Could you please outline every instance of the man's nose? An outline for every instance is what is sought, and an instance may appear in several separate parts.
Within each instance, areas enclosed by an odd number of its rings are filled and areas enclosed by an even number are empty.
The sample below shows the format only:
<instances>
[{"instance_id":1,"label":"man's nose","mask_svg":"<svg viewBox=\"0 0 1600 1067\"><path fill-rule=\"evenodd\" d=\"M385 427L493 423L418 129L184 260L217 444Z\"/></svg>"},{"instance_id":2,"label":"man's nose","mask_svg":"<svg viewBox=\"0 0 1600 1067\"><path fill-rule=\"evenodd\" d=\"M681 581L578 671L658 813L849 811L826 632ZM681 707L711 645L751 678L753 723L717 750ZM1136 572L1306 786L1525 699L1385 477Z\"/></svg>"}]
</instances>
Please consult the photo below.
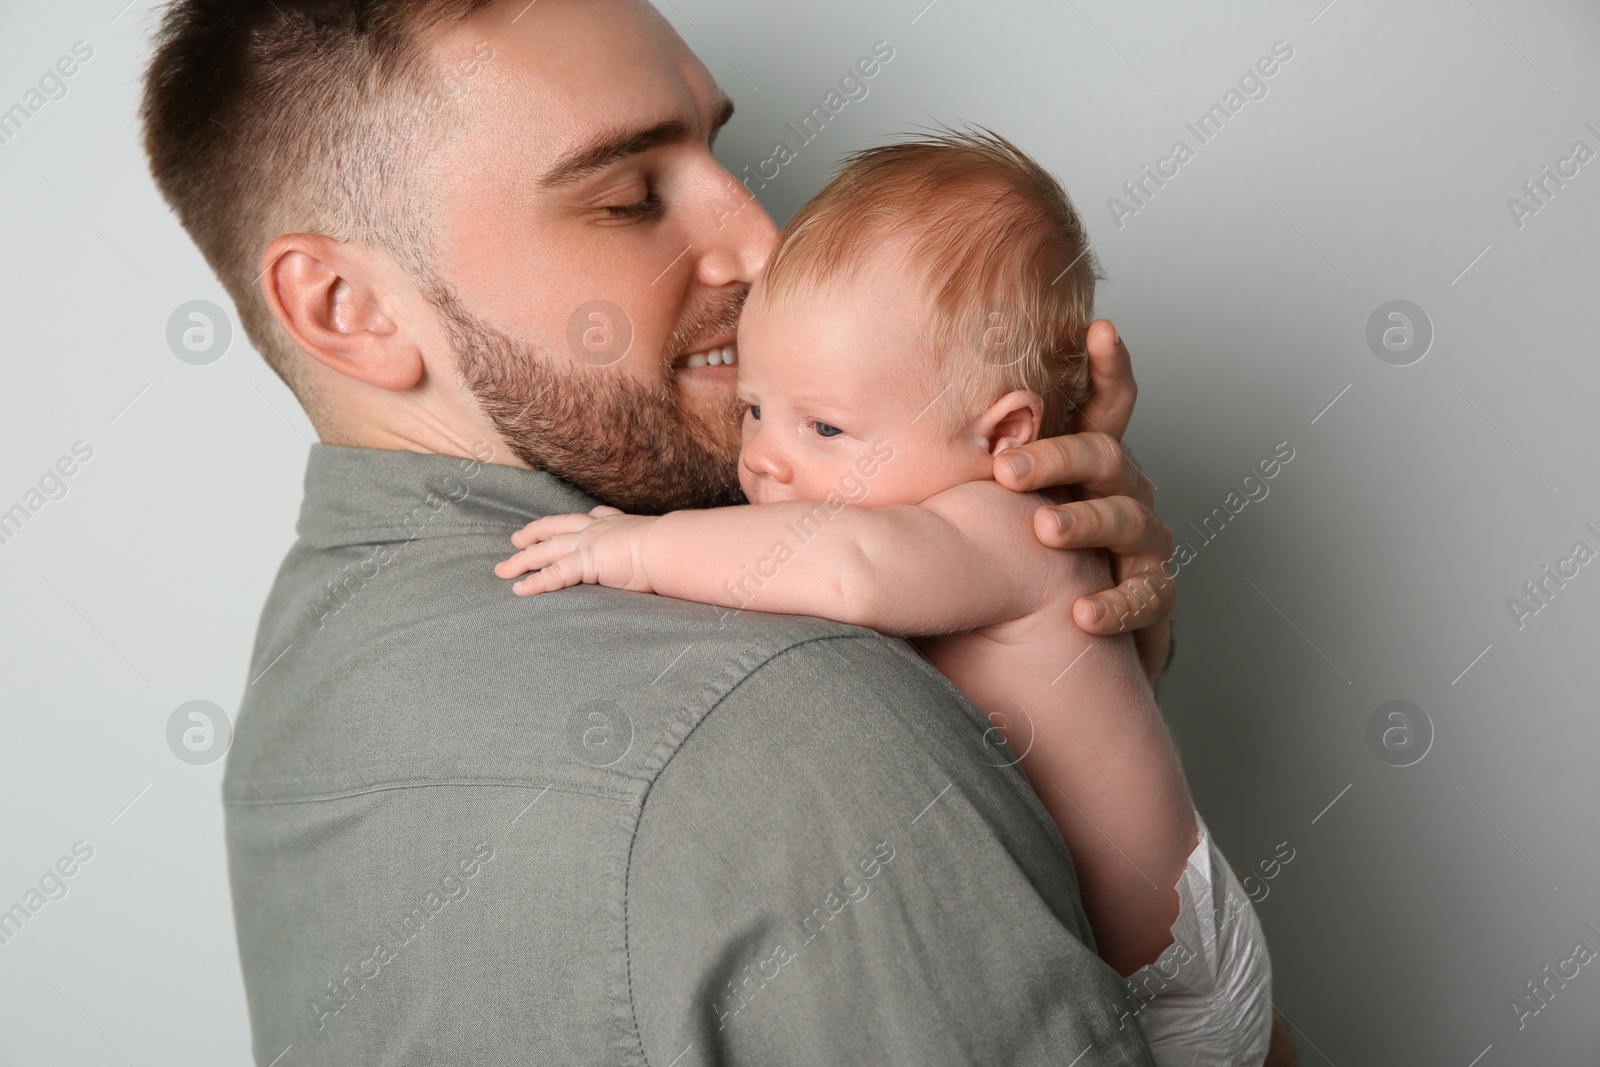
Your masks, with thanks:
<instances>
[{"instance_id":1,"label":"man's nose","mask_svg":"<svg viewBox=\"0 0 1600 1067\"><path fill-rule=\"evenodd\" d=\"M725 170L721 170L706 223L701 229L704 250L697 261L698 280L706 286L716 288L739 283L752 285L777 243L779 231L765 210L748 189Z\"/></svg>"}]
</instances>

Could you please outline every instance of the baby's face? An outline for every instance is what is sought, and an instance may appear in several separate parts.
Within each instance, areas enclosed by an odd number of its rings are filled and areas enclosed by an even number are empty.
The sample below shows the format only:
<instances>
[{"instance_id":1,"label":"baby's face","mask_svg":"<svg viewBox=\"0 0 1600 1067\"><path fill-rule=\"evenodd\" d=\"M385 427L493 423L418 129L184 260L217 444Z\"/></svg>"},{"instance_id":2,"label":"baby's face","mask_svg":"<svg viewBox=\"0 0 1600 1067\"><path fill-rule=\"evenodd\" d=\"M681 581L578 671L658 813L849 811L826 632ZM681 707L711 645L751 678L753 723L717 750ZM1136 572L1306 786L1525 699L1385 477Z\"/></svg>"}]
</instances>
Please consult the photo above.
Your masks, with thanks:
<instances>
[{"instance_id":1,"label":"baby's face","mask_svg":"<svg viewBox=\"0 0 1600 1067\"><path fill-rule=\"evenodd\" d=\"M787 293L770 305L760 281L750 295L738 329L738 398L745 405L740 472L741 486L751 503L825 499L830 493L865 506L918 503L957 484L991 476L992 460L980 432L948 434L935 406L951 399L932 385L928 355L920 345L922 298L889 267L864 268L852 282L838 288Z\"/></svg>"}]
</instances>

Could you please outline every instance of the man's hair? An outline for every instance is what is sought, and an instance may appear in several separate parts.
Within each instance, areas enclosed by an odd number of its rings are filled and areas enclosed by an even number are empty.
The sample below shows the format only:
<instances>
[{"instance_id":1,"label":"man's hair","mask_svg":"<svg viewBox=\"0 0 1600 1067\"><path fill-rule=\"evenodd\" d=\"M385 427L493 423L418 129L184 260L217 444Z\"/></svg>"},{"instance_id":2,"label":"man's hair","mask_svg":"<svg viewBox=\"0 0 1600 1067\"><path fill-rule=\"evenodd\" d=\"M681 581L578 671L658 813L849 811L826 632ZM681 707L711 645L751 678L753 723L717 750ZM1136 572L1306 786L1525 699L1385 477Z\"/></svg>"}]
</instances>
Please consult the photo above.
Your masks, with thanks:
<instances>
[{"instance_id":1,"label":"man's hair","mask_svg":"<svg viewBox=\"0 0 1600 1067\"><path fill-rule=\"evenodd\" d=\"M419 181L420 163L440 118L421 106L453 75L430 61L424 36L430 28L474 14L494 0L173 0L164 12L145 82L141 111L145 145L155 183L233 299L249 338L315 417L316 398L309 396L292 340L278 327L258 287L261 254L269 242L285 232L310 232L386 250L408 271L424 279L429 243Z\"/></svg>"},{"instance_id":2,"label":"man's hair","mask_svg":"<svg viewBox=\"0 0 1600 1067\"><path fill-rule=\"evenodd\" d=\"M969 131L942 129L927 136L858 151L848 156L832 180L794 215L762 273L766 296L851 280L863 265L884 254L900 256L910 276L922 282L930 301L931 325L926 338L936 390L950 385L951 396L941 405L941 421L953 431L1012 388L1032 391L1044 401L1044 437L1071 431L1089 390L1085 342L1099 270L1078 215L1058 181L1010 142L984 127Z\"/></svg>"}]
</instances>

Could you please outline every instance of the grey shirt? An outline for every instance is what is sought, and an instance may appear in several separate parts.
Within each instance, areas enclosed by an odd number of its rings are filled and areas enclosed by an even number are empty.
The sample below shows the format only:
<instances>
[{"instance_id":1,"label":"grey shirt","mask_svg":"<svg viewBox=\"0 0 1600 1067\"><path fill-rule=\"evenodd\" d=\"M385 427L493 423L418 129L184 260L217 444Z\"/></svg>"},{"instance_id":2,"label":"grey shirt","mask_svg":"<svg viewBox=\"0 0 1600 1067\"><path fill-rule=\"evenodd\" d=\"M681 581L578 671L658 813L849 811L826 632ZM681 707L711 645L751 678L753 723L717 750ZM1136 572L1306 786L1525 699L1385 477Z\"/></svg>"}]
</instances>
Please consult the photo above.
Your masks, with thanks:
<instances>
[{"instance_id":1,"label":"grey shirt","mask_svg":"<svg viewBox=\"0 0 1600 1067\"><path fill-rule=\"evenodd\" d=\"M514 530L539 515L588 510L598 502L549 474L443 456L314 446L298 533L264 610L224 784L231 885L258 1064L626 1064L1149 1064L1123 983L1095 956L1068 854L1044 810L981 715L903 642L825 620L740 612L591 586L520 599L492 571Z\"/></svg>"}]
</instances>

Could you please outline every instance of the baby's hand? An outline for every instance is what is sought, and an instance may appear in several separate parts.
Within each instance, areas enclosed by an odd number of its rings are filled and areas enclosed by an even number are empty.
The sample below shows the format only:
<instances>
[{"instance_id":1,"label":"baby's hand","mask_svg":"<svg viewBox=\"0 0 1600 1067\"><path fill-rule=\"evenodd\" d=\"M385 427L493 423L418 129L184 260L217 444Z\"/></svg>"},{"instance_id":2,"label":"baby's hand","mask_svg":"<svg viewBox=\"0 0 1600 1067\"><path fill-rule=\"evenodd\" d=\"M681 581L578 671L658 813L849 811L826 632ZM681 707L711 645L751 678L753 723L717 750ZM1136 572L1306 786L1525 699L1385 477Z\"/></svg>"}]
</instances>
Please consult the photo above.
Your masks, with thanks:
<instances>
[{"instance_id":1,"label":"baby's hand","mask_svg":"<svg viewBox=\"0 0 1600 1067\"><path fill-rule=\"evenodd\" d=\"M645 532L657 521L655 517L627 515L615 508L600 505L587 514L568 514L548 516L532 522L512 536L511 542L522 550L495 566L498 577L513 578L527 574L512 587L518 595L531 595L585 583L642 592L653 592L642 564L641 545Z\"/></svg>"}]
</instances>

